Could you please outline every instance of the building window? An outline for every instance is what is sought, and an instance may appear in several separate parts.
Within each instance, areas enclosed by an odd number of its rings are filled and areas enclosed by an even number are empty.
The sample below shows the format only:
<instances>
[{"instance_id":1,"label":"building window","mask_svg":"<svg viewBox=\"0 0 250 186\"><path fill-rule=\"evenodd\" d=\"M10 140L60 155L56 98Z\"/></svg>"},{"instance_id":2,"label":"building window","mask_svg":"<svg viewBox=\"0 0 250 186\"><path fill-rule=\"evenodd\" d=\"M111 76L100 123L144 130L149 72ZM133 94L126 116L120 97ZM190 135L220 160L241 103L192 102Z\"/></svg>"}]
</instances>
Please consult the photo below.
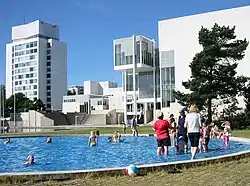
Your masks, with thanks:
<instances>
[{"instance_id":1,"label":"building window","mask_svg":"<svg viewBox=\"0 0 250 186\"><path fill-rule=\"evenodd\" d=\"M47 86L47 90L51 90L51 86Z\"/></svg>"},{"instance_id":2,"label":"building window","mask_svg":"<svg viewBox=\"0 0 250 186\"><path fill-rule=\"evenodd\" d=\"M102 101L97 101L97 105L102 105Z\"/></svg>"},{"instance_id":3,"label":"building window","mask_svg":"<svg viewBox=\"0 0 250 186\"><path fill-rule=\"evenodd\" d=\"M47 80L47 84L51 84L51 80Z\"/></svg>"},{"instance_id":4,"label":"building window","mask_svg":"<svg viewBox=\"0 0 250 186\"><path fill-rule=\"evenodd\" d=\"M37 89L37 85L35 85L34 84L33 89Z\"/></svg>"},{"instance_id":5,"label":"building window","mask_svg":"<svg viewBox=\"0 0 250 186\"><path fill-rule=\"evenodd\" d=\"M51 104L47 104L47 109L51 109Z\"/></svg>"},{"instance_id":6,"label":"building window","mask_svg":"<svg viewBox=\"0 0 250 186\"><path fill-rule=\"evenodd\" d=\"M47 102L51 102L51 98L47 98Z\"/></svg>"},{"instance_id":7,"label":"building window","mask_svg":"<svg viewBox=\"0 0 250 186\"><path fill-rule=\"evenodd\" d=\"M34 53L37 53L37 49L34 49Z\"/></svg>"},{"instance_id":8,"label":"building window","mask_svg":"<svg viewBox=\"0 0 250 186\"><path fill-rule=\"evenodd\" d=\"M51 48L51 44L49 43L47 43L47 48Z\"/></svg>"},{"instance_id":9,"label":"building window","mask_svg":"<svg viewBox=\"0 0 250 186\"><path fill-rule=\"evenodd\" d=\"M51 60L51 56L47 56L47 60Z\"/></svg>"},{"instance_id":10,"label":"building window","mask_svg":"<svg viewBox=\"0 0 250 186\"><path fill-rule=\"evenodd\" d=\"M107 105L107 102L105 101L103 101L103 105Z\"/></svg>"},{"instance_id":11,"label":"building window","mask_svg":"<svg viewBox=\"0 0 250 186\"><path fill-rule=\"evenodd\" d=\"M34 42L34 47L38 46L37 45L37 41Z\"/></svg>"},{"instance_id":12,"label":"building window","mask_svg":"<svg viewBox=\"0 0 250 186\"><path fill-rule=\"evenodd\" d=\"M47 72L51 72L51 68L47 68Z\"/></svg>"},{"instance_id":13,"label":"building window","mask_svg":"<svg viewBox=\"0 0 250 186\"><path fill-rule=\"evenodd\" d=\"M47 50L47 55L51 54L51 50Z\"/></svg>"},{"instance_id":14,"label":"building window","mask_svg":"<svg viewBox=\"0 0 250 186\"><path fill-rule=\"evenodd\" d=\"M162 107L170 107L170 103L173 102L175 102L174 94L175 84L175 67L166 67L168 68L163 68L161 69L162 73Z\"/></svg>"},{"instance_id":15,"label":"building window","mask_svg":"<svg viewBox=\"0 0 250 186\"><path fill-rule=\"evenodd\" d=\"M47 62L47 66L51 66L51 62Z\"/></svg>"},{"instance_id":16,"label":"building window","mask_svg":"<svg viewBox=\"0 0 250 186\"><path fill-rule=\"evenodd\" d=\"M51 78L51 74L49 74L51 73L47 74L47 78Z\"/></svg>"},{"instance_id":17,"label":"building window","mask_svg":"<svg viewBox=\"0 0 250 186\"><path fill-rule=\"evenodd\" d=\"M50 97L51 96L51 92L47 92L47 96Z\"/></svg>"}]
</instances>

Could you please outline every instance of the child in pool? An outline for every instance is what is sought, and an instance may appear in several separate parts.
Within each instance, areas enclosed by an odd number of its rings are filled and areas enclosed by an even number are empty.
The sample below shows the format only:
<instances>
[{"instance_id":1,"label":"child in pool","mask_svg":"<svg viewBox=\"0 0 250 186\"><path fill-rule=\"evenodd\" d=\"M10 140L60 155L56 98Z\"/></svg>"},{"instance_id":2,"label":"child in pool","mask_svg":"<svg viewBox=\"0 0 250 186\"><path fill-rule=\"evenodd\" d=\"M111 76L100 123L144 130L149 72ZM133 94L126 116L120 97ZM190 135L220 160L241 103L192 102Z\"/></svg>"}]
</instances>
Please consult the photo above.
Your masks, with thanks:
<instances>
[{"instance_id":1,"label":"child in pool","mask_svg":"<svg viewBox=\"0 0 250 186\"><path fill-rule=\"evenodd\" d=\"M46 144L47 143L52 143L52 138L47 138Z\"/></svg>"},{"instance_id":2,"label":"child in pool","mask_svg":"<svg viewBox=\"0 0 250 186\"><path fill-rule=\"evenodd\" d=\"M120 141L121 136L118 131L116 131L113 136L113 141L119 143Z\"/></svg>"},{"instance_id":3,"label":"child in pool","mask_svg":"<svg viewBox=\"0 0 250 186\"><path fill-rule=\"evenodd\" d=\"M217 138L219 135L219 129L217 125L214 125L214 123L211 124L212 128L211 133L211 138Z\"/></svg>"},{"instance_id":4,"label":"child in pool","mask_svg":"<svg viewBox=\"0 0 250 186\"><path fill-rule=\"evenodd\" d=\"M4 143L7 144L11 143L10 142L10 138L6 138Z\"/></svg>"},{"instance_id":5,"label":"child in pool","mask_svg":"<svg viewBox=\"0 0 250 186\"><path fill-rule=\"evenodd\" d=\"M100 135L100 133L98 129L96 132L96 136L99 137Z\"/></svg>"},{"instance_id":6,"label":"child in pool","mask_svg":"<svg viewBox=\"0 0 250 186\"><path fill-rule=\"evenodd\" d=\"M206 152L207 152L208 148L209 136L209 129L207 125L205 124L207 123L203 123L202 130L202 139L203 151Z\"/></svg>"},{"instance_id":7,"label":"child in pool","mask_svg":"<svg viewBox=\"0 0 250 186\"><path fill-rule=\"evenodd\" d=\"M91 131L90 134L88 145L91 146L96 146L98 141L97 142L97 138L96 135L94 131Z\"/></svg>"},{"instance_id":8,"label":"child in pool","mask_svg":"<svg viewBox=\"0 0 250 186\"><path fill-rule=\"evenodd\" d=\"M31 153L27 158L27 162L23 163L25 165L30 165L36 163L34 161L34 157Z\"/></svg>"},{"instance_id":9,"label":"child in pool","mask_svg":"<svg viewBox=\"0 0 250 186\"><path fill-rule=\"evenodd\" d=\"M184 153L185 148L185 144L183 136L180 136L178 139L178 141L176 147L177 152Z\"/></svg>"},{"instance_id":10,"label":"child in pool","mask_svg":"<svg viewBox=\"0 0 250 186\"><path fill-rule=\"evenodd\" d=\"M199 148L199 152L200 154L203 150L203 131L204 130L200 129L200 136L199 141L199 145L198 150Z\"/></svg>"},{"instance_id":11,"label":"child in pool","mask_svg":"<svg viewBox=\"0 0 250 186\"><path fill-rule=\"evenodd\" d=\"M221 132L219 137L221 138L223 135L225 145L228 146L229 142L229 136L231 136L232 131L230 125L231 124L227 121L225 122L220 126L224 127L224 128L223 132Z\"/></svg>"}]
</instances>

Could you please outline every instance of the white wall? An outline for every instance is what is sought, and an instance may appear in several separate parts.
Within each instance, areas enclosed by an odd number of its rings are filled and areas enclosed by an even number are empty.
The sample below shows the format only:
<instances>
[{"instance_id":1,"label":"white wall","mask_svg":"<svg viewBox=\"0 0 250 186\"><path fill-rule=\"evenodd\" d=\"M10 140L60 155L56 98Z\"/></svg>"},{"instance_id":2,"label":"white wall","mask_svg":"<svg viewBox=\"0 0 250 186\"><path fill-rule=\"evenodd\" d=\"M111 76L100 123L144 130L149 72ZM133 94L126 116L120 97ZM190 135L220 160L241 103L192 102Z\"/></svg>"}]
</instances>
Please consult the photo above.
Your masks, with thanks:
<instances>
[{"instance_id":1,"label":"white wall","mask_svg":"<svg viewBox=\"0 0 250 186\"><path fill-rule=\"evenodd\" d=\"M39 20L26 24L12 27L12 40L16 40L20 39L25 38L39 34L47 36L54 38L59 38L59 28L58 26L49 24Z\"/></svg>"},{"instance_id":2,"label":"white wall","mask_svg":"<svg viewBox=\"0 0 250 186\"><path fill-rule=\"evenodd\" d=\"M247 38L248 41L250 41L250 26L248 18L250 17L250 6L246 6L248 7L244 7L220 11L190 16L160 21L158 25L159 33L159 52L164 51L175 50L175 76L176 90L186 91L182 85L182 81L188 80L191 74L190 70L189 65L196 53L200 52L202 49L198 42L198 33L202 26L210 29L216 22L220 25L227 25L232 26L236 25L236 33L237 39L242 39ZM250 56L250 47L248 47L246 51L245 57L239 64L237 71L239 75L250 76L249 66Z\"/></svg>"},{"instance_id":3,"label":"white wall","mask_svg":"<svg viewBox=\"0 0 250 186\"><path fill-rule=\"evenodd\" d=\"M63 42L59 42L55 40L52 41L51 56L51 105L52 109L56 110L60 110L62 109L62 105L61 104L63 100L63 96L67 95L67 44Z\"/></svg>"},{"instance_id":4,"label":"white wall","mask_svg":"<svg viewBox=\"0 0 250 186\"><path fill-rule=\"evenodd\" d=\"M108 90L108 94L114 96L110 96L109 99L109 109L111 110L116 109L118 111L124 110L123 98L124 94L122 88L123 87L118 87L120 88L111 88Z\"/></svg>"},{"instance_id":5,"label":"white wall","mask_svg":"<svg viewBox=\"0 0 250 186\"><path fill-rule=\"evenodd\" d=\"M90 98L90 96L88 95L72 95L70 96L63 96L62 108L62 112L66 114L67 113L80 112L80 105L83 105L85 101L86 102L89 102Z\"/></svg>"},{"instance_id":6,"label":"white wall","mask_svg":"<svg viewBox=\"0 0 250 186\"><path fill-rule=\"evenodd\" d=\"M6 45L6 98L9 98L12 94L12 43Z\"/></svg>"},{"instance_id":7,"label":"white wall","mask_svg":"<svg viewBox=\"0 0 250 186\"><path fill-rule=\"evenodd\" d=\"M107 110L109 104L109 100L106 98L91 98L91 106L96 110ZM100 101L105 101L106 103L106 105L98 105L98 102L102 102Z\"/></svg>"},{"instance_id":8,"label":"white wall","mask_svg":"<svg viewBox=\"0 0 250 186\"><path fill-rule=\"evenodd\" d=\"M84 94L86 95L90 94L103 95L103 90L100 84L98 83L100 82L90 81L84 81Z\"/></svg>"},{"instance_id":9,"label":"white wall","mask_svg":"<svg viewBox=\"0 0 250 186\"><path fill-rule=\"evenodd\" d=\"M117 88L117 83L108 81L102 81L104 82L99 82L99 83L103 90L103 95L105 95L109 94L109 89L112 88Z\"/></svg>"},{"instance_id":10,"label":"white wall","mask_svg":"<svg viewBox=\"0 0 250 186\"><path fill-rule=\"evenodd\" d=\"M54 122L53 120L46 117L42 114L38 112L32 110L32 111L20 113L20 116L22 120L23 126L24 127L35 127L50 126L54 126ZM33 132L50 131L54 129L23 129L23 132Z\"/></svg>"}]
</instances>

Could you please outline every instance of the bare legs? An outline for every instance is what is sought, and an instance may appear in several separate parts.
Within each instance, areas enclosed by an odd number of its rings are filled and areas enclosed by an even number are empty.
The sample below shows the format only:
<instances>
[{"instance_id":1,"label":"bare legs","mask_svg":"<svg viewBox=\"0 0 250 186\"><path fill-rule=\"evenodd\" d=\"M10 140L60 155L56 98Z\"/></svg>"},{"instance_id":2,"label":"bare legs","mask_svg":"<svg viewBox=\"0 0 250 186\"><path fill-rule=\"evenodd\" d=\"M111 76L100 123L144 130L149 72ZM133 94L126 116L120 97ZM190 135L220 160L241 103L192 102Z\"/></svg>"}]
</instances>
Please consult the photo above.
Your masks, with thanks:
<instances>
[{"instance_id":1,"label":"bare legs","mask_svg":"<svg viewBox=\"0 0 250 186\"><path fill-rule=\"evenodd\" d=\"M132 129L132 135L134 136L138 136L138 130L136 129Z\"/></svg>"},{"instance_id":2,"label":"bare legs","mask_svg":"<svg viewBox=\"0 0 250 186\"><path fill-rule=\"evenodd\" d=\"M191 147L191 152L192 156L191 159L192 161L195 157L197 151L197 147Z\"/></svg>"},{"instance_id":3,"label":"bare legs","mask_svg":"<svg viewBox=\"0 0 250 186\"><path fill-rule=\"evenodd\" d=\"M164 147L158 147L157 150L157 155L163 155L161 154L168 155L168 147L166 146L162 146Z\"/></svg>"}]
</instances>

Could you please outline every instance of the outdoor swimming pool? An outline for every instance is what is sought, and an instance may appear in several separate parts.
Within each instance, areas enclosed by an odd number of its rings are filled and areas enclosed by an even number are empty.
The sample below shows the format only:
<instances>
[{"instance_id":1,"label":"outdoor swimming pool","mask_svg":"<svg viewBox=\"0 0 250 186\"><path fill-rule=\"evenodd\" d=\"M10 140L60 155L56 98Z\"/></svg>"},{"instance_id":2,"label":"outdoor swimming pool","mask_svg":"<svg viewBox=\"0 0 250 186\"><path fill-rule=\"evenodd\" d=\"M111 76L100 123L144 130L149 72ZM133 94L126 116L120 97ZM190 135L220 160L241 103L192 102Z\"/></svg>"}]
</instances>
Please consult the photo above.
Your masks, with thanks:
<instances>
[{"instance_id":1,"label":"outdoor swimming pool","mask_svg":"<svg viewBox=\"0 0 250 186\"><path fill-rule=\"evenodd\" d=\"M127 140L121 143L107 143L107 137L103 136L99 137L99 145L96 147L88 147L88 136L66 136L64 137L53 137L53 141L50 145L45 143L47 137L17 138L12 138L10 144L3 144L4 140L0 138L0 173L9 172L49 171L78 170L102 168L123 167L132 164L139 165L156 163L169 162L184 160L189 160L191 156L190 154L176 155L175 149L171 146L170 150L170 154L167 158L163 156L159 157L156 154L156 149L157 145L154 136L150 137L146 136L142 137L123 137ZM250 150L250 144L232 141L230 141L229 147L225 148L222 140L217 140L211 139L209 146L210 152L198 154L196 158L198 159L202 158L218 156L248 150ZM36 164L29 166L22 165L26 160L27 156L31 153L34 154Z\"/></svg>"}]
</instances>

